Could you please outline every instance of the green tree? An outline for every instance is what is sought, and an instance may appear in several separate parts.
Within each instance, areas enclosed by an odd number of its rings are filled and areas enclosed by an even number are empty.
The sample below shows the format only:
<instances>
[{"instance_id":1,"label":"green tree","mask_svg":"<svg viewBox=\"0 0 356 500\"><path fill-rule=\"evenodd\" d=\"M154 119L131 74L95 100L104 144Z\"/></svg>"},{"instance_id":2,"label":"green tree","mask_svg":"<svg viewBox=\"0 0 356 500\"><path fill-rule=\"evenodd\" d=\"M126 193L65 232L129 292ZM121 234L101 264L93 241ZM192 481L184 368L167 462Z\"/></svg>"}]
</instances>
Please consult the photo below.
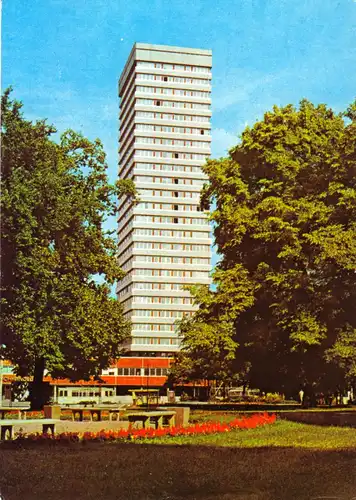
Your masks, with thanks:
<instances>
[{"instance_id":1,"label":"green tree","mask_svg":"<svg viewBox=\"0 0 356 500\"><path fill-rule=\"evenodd\" d=\"M2 258L1 275L2 297L2 342L5 346L4 355L14 362L19 375L33 375L32 407L41 407L45 369L55 377L68 376L74 380L99 376L101 370L121 354L122 342L130 336L130 324L124 319L121 305L110 296L110 287L125 275L117 263L115 238L103 228L105 220L116 213L117 198L123 191L133 196L132 186L110 185L106 174L105 154L99 139L92 142L72 131L62 134L59 145L49 137L56 131L44 121L33 123L25 120L21 112L21 103L11 100L9 89L2 97L2 191L1 211L2 219Z\"/></svg>"},{"instance_id":2,"label":"green tree","mask_svg":"<svg viewBox=\"0 0 356 500\"><path fill-rule=\"evenodd\" d=\"M173 366L171 372L171 378L176 382L184 382L194 380L198 380L217 381L225 383L231 380L231 363L234 359L234 354L237 346L236 342L232 339L231 331L231 324L222 322L218 323L194 320L188 317L184 317L179 324L180 332L184 340L184 345L181 351L177 355L177 361Z\"/></svg>"},{"instance_id":3,"label":"green tree","mask_svg":"<svg viewBox=\"0 0 356 500\"><path fill-rule=\"evenodd\" d=\"M297 110L291 105L265 113L263 120L245 129L238 145L231 150L228 158L208 161L203 168L209 179L202 192L202 204L205 209L212 207L211 217L217 248L221 258L214 275L216 290L203 294L193 290L201 305L193 322L219 323L220 319L229 320L233 326L232 338L238 345L235 354L235 370L243 369L246 363L251 366L248 374L251 384L270 390L285 390L294 384L315 384L321 387L326 380L336 386L356 376L356 316L354 310L356 299L356 105L352 105L345 114L336 114L324 105L316 106L304 99ZM192 340L187 334L183 344L189 346Z\"/></svg>"}]
</instances>

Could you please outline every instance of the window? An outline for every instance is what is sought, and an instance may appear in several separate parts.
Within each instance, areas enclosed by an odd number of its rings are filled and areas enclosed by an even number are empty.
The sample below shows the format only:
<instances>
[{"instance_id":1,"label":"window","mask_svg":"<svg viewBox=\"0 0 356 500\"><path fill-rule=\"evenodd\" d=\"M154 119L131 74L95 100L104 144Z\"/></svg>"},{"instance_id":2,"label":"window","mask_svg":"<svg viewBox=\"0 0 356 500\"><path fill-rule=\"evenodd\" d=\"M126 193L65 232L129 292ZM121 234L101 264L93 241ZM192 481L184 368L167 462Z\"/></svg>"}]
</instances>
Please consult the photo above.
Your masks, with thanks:
<instances>
[{"instance_id":1,"label":"window","mask_svg":"<svg viewBox=\"0 0 356 500\"><path fill-rule=\"evenodd\" d=\"M158 100L153 103L157 106L161 106L161 101Z\"/></svg>"},{"instance_id":2,"label":"window","mask_svg":"<svg viewBox=\"0 0 356 500\"><path fill-rule=\"evenodd\" d=\"M180 158L179 157L178 153L174 153L174 158L176 159Z\"/></svg>"},{"instance_id":3,"label":"window","mask_svg":"<svg viewBox=\"0 0 356 500\"><path fill-rule=\"evenodd\" d=\"M179 208L179 206L178 205L174 205L174 210L178 210Z\"/></svg>"},{"instance_id":4,"label":"window","mask_svg":"<svg viewBox=\"0 0 356 500\"><path fill-rule=\"evenodd\" d=\"M178 184L179 183L179 179L175 178L174 180L174 184Z\"/></svg>"},{"instance_id":5,"label":"window","mask_svg":"<svg viewBox=\"0 0 356 500\"><path fill-rule=\"evenodd\" d=\"M202 128L200 132L202 136L203 134L204 136L204 130Z\"/></svg>"},{"instance_id":6,"label":"window","mask_svg":"<svg viewBox=\"0 0 356 500\"><path fill-rule=\"evenodd\" d=\"M177 197L179 196L179 193L178 192L174 192L174 196Z\"/></svg>"},{"instance_id":7,"label":"window","mask_svg":"<svg viewBox=\"0 0 356 500\"><path fill-rule=\"evenodd\" d=\"M173 221L175 224L178 224L178 219L179 218L175 217L174 216Z\"/></svg>"},{"instance_id":8,"label":"window","mask_svg":"<svg viewBox=\"0 0 356 500\"><path fill-rule=\"evenodd\" d=\"M163 79L163 81L167 82L168 80L167 76L164 76Z\"/></svg>"}]
</instances>

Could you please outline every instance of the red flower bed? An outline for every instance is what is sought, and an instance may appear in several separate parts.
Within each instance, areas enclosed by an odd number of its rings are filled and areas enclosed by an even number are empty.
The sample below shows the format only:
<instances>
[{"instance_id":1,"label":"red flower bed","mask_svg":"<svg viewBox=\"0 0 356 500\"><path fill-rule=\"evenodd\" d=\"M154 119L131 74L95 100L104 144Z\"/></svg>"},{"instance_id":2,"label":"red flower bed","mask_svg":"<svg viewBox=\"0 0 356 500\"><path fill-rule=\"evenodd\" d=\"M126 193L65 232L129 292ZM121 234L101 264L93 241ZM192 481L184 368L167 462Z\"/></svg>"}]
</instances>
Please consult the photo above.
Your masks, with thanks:
<instances>
[{"instance_id":1,"label":"red flower bed","mask_svg":"<svg viewBox=\"0 0 356 500\"><path fill-rule=\"evenodd\" d=\"M26 411L26 419L43 419L44 417L44 411Z\"/></svg>"},{"instance_id":2,"label":"red flower bed","mask_svg":"<svg viewBox=\"0 0 356 500\"><path fill-rule=\"evenodd\" d=\"M117 431L109 430L110 431L103 430L97 433L89 432L85 432L82 436L83 442L94 441L115 441L159 438L167 436L180 436L197 435L201 434L205 435L229 432L238 429L253 429L259 426L275 423L277 417L273 414L271 415L265 414L257 414L247 417L236 419L228 423L214 422L209 422L191 425L186 427L174 427L155 429L151 428L143 429L135 429L130 427L127 429L121 429ZM17 440L25 439L27 441L34 441L77 442L81 439L79 433L64 433L56 435L48 434L38 434L20 435Z\"/></svg>"}]
</instances>

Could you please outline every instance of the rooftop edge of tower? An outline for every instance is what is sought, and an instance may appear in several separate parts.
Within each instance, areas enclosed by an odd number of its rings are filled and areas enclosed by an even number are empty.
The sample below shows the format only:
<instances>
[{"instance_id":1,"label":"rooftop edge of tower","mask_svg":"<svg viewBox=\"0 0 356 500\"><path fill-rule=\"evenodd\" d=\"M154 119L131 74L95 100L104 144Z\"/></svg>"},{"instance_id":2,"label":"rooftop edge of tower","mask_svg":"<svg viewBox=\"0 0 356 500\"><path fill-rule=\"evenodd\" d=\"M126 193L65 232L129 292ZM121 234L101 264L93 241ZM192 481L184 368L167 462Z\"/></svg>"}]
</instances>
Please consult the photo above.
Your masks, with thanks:
<instances>
[{"instance_id":1,"label":"rooftop edge of tower","mask_svg":"<svg viewBox=\"0 0 356 500\"><path fill-rule=\"evenodd\" d=\"M177 63L181 63L183 58L186 63L190 63L195 65L212 67L212 49L203 49L152 44L140 43L135 42L131 50L119 80L119 96L133 65L135 61L141 60L145 61L166 62L176 60Z\"/></svg>"},{"instance_id":2,"label":"rooftop edge of tower","mask_svg":"<svg viewBox=\"0 0 356 500\"><path fill-rule=\"evenodd\" d=\"M176 53L189 54L199 55L212 56L212 50L208 49L203 49L183 47L172 46L140 43L135 43L134 48L147 50L160 51Z\"/></svg>"}]
</instances>

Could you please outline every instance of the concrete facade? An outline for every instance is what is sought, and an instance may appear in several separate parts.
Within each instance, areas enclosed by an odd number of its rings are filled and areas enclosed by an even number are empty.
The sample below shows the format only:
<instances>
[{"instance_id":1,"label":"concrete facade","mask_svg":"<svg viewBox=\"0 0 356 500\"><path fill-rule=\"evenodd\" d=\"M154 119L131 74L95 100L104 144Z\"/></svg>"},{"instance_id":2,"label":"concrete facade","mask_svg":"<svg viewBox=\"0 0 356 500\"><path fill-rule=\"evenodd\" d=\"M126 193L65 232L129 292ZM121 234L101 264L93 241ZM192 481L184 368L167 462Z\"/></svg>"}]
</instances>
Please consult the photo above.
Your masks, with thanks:
<instances>
[{"instance_id":1,"label":"concrete facade","mask_svg":"<svg viewBox=\"0 0 356 500\"><path fill-rule=\"evenodd\" d=\"M128 274L118 285L117 294L133 324L131 351L139 355L170 355L180 348L175 323L184 314L192 314L195 308L189 293L181 289L183 284L210 284L211 256L210 228L206 214L199 210L200 191L206 178L200 169L210 155L211 131L211 77L212 55L210 50L203 50L143 44L135 44L122 73L119 83L120 113L119 178L124 179L133 178L138 191L139 201L136 205L124 196L120 201L118 222L119 244L119 263Z\"/></svg>"}]
</instances>

